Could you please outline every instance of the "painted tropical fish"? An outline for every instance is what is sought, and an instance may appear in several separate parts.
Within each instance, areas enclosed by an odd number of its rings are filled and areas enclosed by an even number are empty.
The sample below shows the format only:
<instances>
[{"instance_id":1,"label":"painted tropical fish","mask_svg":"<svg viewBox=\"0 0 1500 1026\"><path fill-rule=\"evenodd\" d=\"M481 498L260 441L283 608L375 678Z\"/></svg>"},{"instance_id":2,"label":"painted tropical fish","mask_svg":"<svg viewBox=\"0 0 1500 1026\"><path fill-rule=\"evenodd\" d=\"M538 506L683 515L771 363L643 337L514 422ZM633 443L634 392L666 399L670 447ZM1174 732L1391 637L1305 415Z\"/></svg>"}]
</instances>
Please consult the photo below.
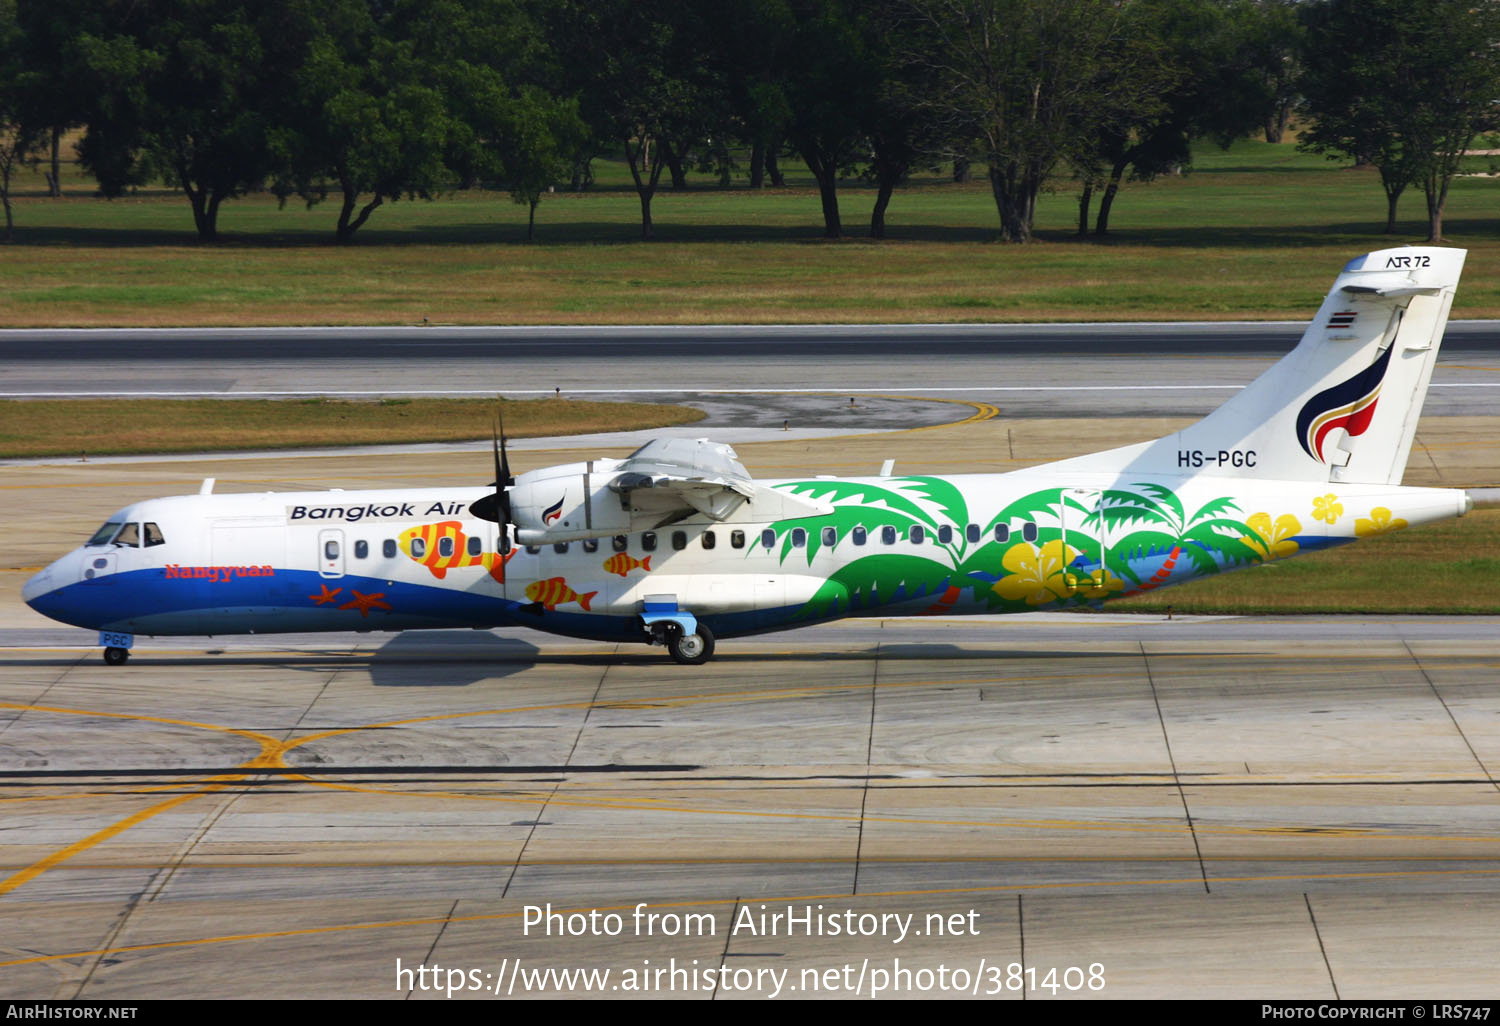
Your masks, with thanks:
<instances>
[{"instance_id":1,"label":"painted tropical fish","mask_svg":"<svg viewBox=\"0 0 1500 1026\"><path fill-rule=\"evenodd\" d=\"M618 553L602 563L602 568L606 571L624 578L632 570L639 568L649 573L651 569L650 564L650 555L638 561L626 553Z\"/></svg>"},{"instance_id":2,"label":"painted tropical fish","mask_svg":"<svg viewBox=\"0 0 1500 1026\"><path fill-rule=\"evenodd\" d=\"M504 583L504 570L506 562L515 555L516 549L504 554L487 551L472 555L468 550L468 537L462 532L460 521L445 521L423 525L406 530L398 537L398 545L406 555L424 566L438 579L443 579L449 570L481 565L498 582Z\"/></svg>"},{"instance_id":3,"label":"painted tropical fish","mask_svg":"<svg viewBox=\"0 0 1500 1026\"><path fill-rule=\"evenodd\" d=\"M564 577L554 577L544 580L537 581L527 586L525 593L527 598L542 605L546 609L550 611L555 609L557 605L576 601L585 612L590 611L590 601L598 594L597 590L580 595L567 585Z\"/></svg>"}]
</instances>

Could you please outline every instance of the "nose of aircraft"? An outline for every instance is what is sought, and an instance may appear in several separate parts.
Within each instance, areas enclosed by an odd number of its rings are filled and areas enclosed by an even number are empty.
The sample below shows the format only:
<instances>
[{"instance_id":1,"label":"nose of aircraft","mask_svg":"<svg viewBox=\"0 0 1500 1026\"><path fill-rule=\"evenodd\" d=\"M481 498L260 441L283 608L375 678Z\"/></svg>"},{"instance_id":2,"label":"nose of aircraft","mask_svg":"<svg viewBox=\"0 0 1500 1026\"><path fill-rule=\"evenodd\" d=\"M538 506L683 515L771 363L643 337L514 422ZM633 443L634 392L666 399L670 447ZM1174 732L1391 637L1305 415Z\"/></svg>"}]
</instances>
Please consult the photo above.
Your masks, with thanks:
<instances>
[{"instance_id":1,"label":"nose of aircraft","mask_svg":"<svg viewBox=\"0 0 1500 1026\"><path fill-rule=\"evenodd\" d=\"M54 604L48 602L47 597L77 577L75 573L69 573L76 570L78 555L76 551L54 562L34 575L23 584L21 594L23 601L39 613L56 619L55 613L50 607Z\"/></svg>"}]
</instances>

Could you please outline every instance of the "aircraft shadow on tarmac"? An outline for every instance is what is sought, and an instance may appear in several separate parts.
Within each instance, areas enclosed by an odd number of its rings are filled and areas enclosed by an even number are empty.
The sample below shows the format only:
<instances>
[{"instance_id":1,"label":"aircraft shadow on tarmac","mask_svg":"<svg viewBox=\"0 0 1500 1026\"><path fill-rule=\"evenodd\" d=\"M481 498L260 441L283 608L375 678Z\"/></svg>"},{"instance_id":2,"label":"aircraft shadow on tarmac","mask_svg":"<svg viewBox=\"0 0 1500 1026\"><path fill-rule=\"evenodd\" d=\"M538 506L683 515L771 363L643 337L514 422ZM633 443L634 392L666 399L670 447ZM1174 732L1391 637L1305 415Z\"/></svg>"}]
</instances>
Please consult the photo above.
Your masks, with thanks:
<instances>
[{"instance_id":1,"label":"aircraft shadow on tarmac","mask_svg":"<svg viewBox=\"0 0 1500 1026\"><path fill-rule=\"evenodd\" d=\"M377 687L460 687L521 672L534 665L541 651L536 646L523 640L499 636L487 631L462 632L439 630L415 630L400 633L381 646L369 659L370 682Z\"/></svg>"}]
</instances>

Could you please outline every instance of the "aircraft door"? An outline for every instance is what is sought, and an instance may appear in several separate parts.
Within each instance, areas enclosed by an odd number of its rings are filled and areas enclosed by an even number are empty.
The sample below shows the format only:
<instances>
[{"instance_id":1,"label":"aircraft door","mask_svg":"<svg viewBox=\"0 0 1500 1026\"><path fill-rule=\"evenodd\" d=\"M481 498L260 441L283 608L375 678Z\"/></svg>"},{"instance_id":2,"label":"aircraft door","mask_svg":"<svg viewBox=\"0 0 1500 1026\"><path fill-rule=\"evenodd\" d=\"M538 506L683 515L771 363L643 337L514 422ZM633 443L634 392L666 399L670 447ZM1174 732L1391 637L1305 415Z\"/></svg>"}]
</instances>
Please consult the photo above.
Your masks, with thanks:
<instances>
[{"instance_id":1,"label":"aircraft door","mask_svg":"<svg viewBox=\"0 0 1500 1026\"><path fill-rule=\"evenodd\" d=\"M336 578L344 576L345 564L343 531L339 529L322 529L318 534L319 573L323 578Z\"/></svg>"},{"instance_id":2,"label":"aircraft door","mask_svg":"<svg viewBox=\"0 0 1500 1026\"><path fill-rule=\"evenodd\" d=\"M1103 493L1100 489L1063 488L1060 495L1059 518L1064 552L1070 556L1064 570L1067 587L1089 597L1102 597L1108 594L1108 573L1106 566L1108 551L1108 537L1103 515Z\"/></svg>"}]
</instances>

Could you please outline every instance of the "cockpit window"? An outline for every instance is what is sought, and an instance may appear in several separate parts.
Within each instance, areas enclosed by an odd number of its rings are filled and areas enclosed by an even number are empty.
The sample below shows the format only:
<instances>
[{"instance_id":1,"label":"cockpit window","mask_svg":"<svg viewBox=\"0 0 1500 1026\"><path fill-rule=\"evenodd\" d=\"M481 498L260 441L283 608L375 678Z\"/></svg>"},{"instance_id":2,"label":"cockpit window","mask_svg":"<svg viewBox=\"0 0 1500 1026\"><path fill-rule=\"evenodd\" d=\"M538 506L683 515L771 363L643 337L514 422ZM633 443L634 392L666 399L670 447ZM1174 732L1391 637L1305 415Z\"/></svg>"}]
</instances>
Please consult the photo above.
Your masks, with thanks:
<instances>
[{"instance_id":1,"label":"cockpit window","mask_svg":"<svg viewBox=\"0 0 1500 1026\"><path fill-rule=\"evenodd\" d=\"M120 546L140 547L140 533L139 524L132 522L127 522L113 540L113 545Z\"/></svg>"},{"instance_id":2,"label":"cockpit window","mask_svg":"<svg viewBox=\"0 0 1500 1026\"><path fill-rule=\"evenodd\" d=\"M123 523L116 521L110 521L101 526L86 543L86 545L103 545L108 543L120 529Z\"/></svg>"},{"instance_id":3,"label":"cockpit window","mask_svg":"<svg viewBox=\"0 0 1500 1026\"><path fill-rule=\"evenodd\" d=\"M164 544L164 537L158 525L153 522L146 522L144 525L144 532L145 546L150 547Z\"/></svg>"}]
</instances>

